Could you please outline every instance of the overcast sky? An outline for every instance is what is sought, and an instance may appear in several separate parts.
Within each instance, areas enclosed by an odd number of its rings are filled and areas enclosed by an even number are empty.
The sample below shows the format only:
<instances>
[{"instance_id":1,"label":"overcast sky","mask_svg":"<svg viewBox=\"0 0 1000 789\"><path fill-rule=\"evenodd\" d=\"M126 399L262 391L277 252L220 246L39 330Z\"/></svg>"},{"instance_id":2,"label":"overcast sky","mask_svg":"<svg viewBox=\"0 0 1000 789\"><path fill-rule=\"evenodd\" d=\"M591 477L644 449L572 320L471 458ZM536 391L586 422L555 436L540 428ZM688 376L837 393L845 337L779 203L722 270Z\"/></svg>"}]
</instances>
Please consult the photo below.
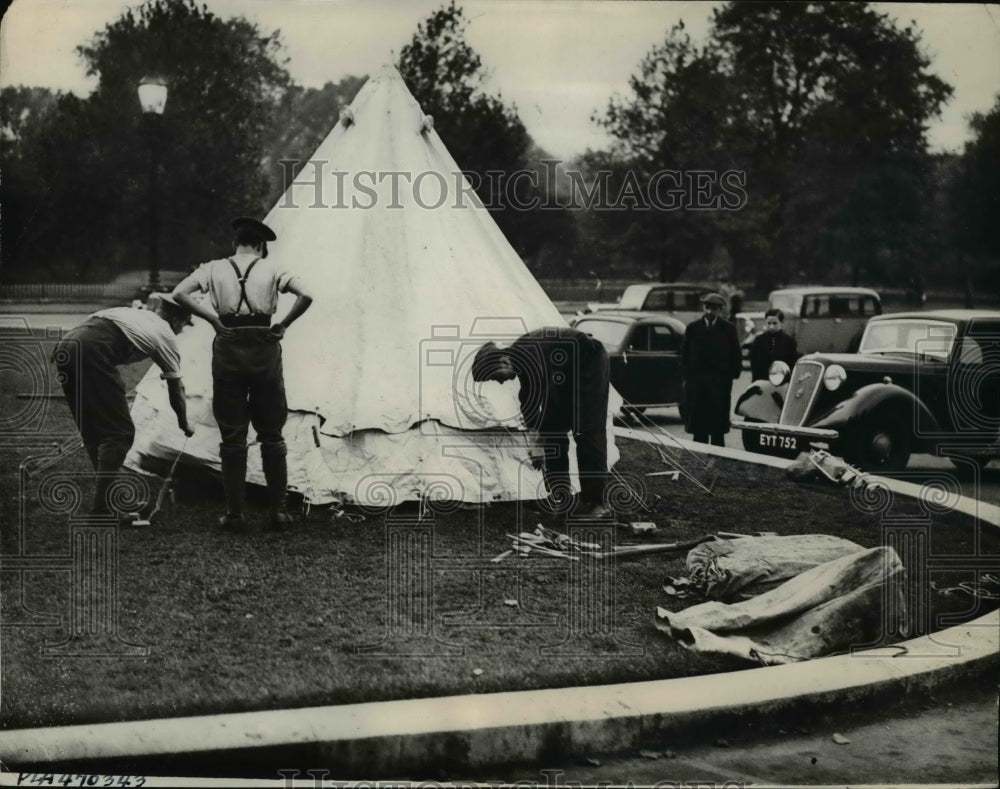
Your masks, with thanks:
<instances>
[{"instance_id":1,"label":"overcast sky","mask_svg":"<svg viewBox=\"0 0 1000 789\"><path fill-rule=\"evenodd\" d=\"M567 159L587 149L604 147L606 139L589 119L594 112L603 110L613 92L624 92L643 55L664 37L669 27L681 18L696 41L705 37L713 3L696 2L607 2L603 0L459 0L469 22L467 38L492 74L487 88L515 105L534 140L552 154ZM292 78L301 85L316 87L349 74L365 75L391 59L412 36L418 22L447 0L207 0L208 7L221 16L244 15L266 30L281 29ZM983 4L888 4L875 4L902 24L915 20L936 74L954 86L956 94L928 135L933 149L960 151L969 135L967 117L972 111L987 112L1000 90L1000 8ZM42 86L86 95L93 88L74 49L119 16L128 3L117 0L15 0L0 27L0 85Z\"/></svg>"}]
</instances>

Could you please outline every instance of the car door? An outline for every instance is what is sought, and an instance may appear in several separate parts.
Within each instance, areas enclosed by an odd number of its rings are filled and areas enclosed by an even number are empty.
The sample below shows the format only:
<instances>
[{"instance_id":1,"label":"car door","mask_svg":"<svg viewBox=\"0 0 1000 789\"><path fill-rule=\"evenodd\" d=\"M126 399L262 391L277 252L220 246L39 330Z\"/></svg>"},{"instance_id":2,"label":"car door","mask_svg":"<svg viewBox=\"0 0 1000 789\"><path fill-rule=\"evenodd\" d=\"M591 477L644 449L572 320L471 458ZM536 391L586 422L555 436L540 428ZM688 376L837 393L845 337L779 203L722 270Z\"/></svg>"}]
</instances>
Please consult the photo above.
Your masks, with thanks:
<instances>
[{"instance_id":1,"label":"car door","mask_svg":"<svg viewBox=\"0 0 1000 789\"><path fill-rule=\"evenodd\" d=\"M679 403L681 386L680 365L680 335L665 323L645 323L634 326L626 348L627 360L624 366L626 386L630 396L619 390L630 403L636 405L658 405Z\"/></svg>"},{"instance_id":2,"label":"car door","mask_svg":"<svg viewBox=\"0 0 1000 789\"><path fill-rule=\"evenodd\" d=\"M648 345L648 339L645 327L640 324L634 324L627 329L619 351L610 354L610 367L611 383L624 400L627 405L640 405L644 396L643 369L641 362L635 360L640 351Z\"/></svg>"},{"instance_id":3,"label":"car door","mask_svg":"<svg viewBox=\"0 0 1000 789\"><path fill-rule=\"evenodd\" d=\"M858 326L858 313L860 307L857 294L843 293L845 294L831 294L829 298L828 337L829 344L827 351L839 353L847 351Z\"/></svg>"},{"instance_id":4,"label":"car door","mask_svg":"<svg viewBox=\"0 0 1000 789\"><path fill-rule=\"evenodd\" d=\"M799 353L824 352L833 352L833 333L831 329L830 296L826 294L809 294L804 297L798 323L797 340Z\"/></svg>"},{"instance_id":5,"label":"car door","mask_svg":"<svg viewBox=\"0 0 1000 789\"><path fill-rule=\"evenodd\" d=\"M965 336L957 338L945 395L952 427L963 440L972 440L976 442L992 443L1000 439L1000 324L993 325L981 322L970 325Z\"/></svg>"}]
</instances>

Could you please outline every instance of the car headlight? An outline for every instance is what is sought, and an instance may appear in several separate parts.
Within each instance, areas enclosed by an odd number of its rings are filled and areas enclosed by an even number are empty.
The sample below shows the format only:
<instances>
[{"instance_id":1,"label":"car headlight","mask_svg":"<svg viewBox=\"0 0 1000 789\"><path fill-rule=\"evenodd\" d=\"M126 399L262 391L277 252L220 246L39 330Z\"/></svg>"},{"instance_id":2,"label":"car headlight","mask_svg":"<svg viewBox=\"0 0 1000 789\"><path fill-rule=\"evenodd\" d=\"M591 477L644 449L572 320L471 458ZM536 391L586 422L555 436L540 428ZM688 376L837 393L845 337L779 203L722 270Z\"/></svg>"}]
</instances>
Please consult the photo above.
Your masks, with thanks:
<instances>
[{"instance_id":1,"label":"car headlight","mask_svg":"<svg viewBox=\"0 0 1000 789\"><path fill-rule=\"evenodd\" d=\"M768 372L768 379L773 386L780 386L786 383L790 376L791 371L788 364L780 360L772 363Z\"/></svg>"},{"instance_id":2,"label":"car headlight","mask_svg":"<svg viewBox=\"0 0 1000 789\"><path fill-rule=\"evenodd\" d=\"M832 392L839 388L848 375L845 370L840 364L834 364L827 367L824 373L823 380L825 387Z\"/></svg>"}]
</instances>

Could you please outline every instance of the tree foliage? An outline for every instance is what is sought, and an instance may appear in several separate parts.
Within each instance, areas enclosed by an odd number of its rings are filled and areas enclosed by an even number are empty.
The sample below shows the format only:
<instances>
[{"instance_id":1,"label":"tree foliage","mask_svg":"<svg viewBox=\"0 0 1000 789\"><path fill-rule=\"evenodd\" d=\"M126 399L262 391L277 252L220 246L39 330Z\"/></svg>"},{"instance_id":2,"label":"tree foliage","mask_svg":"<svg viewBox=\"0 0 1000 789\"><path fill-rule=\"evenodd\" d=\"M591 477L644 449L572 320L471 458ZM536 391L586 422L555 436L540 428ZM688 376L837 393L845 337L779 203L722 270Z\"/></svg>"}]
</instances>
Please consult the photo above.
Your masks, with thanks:
<instances>
[{"instance_id":1,"label":"tree foliage","mask_svg":"<svg viewBox=\"0 0 1000 789\"><path fill-rule=\"evenodd\" d=\"M103 279L120 270L147 266L150 146L158 146L163 267L184 270L228 240L228 219L237 214L262 212L270 183L261 166L273 112L290 81L282 61L279 33L265 34L243 18L223 19L192 0L149 0L140 7L128 10L78 49L90 75L98 77L97 89L86 99L65 96L22 144L23 158L35 161L36 171L27 185L34 194L17 196L40 207L21 227L5 227L7 268L43 267L58 277L73 272L83 279ZM136 92L139 80L148 75L164 77L170 89L165 113L156 119L143 119Z\"/></svg>"},{"instance_id":2,"label":"tree foliage","mask_svg":"<svg viewBox=\"0 0 1000 789\"><path fill-rule=\"evenodd\" d=\"M408 87L425 113L433 116L436 130L461 169L467 173L478 195L486 205L495 208L494 216L512 244L523 257L537 252L542 242L538 218L529 212L503 207L508 203L505 178L529 166L528 153L532 142L515 108L504 103L502 97L487 94L483 88L488 75L479 55L465 40L466 21L462 9L453 1L441 7L420 23L415 34L399 53L398 67ZM524 193L519 198L526 203L533 197L544 196ZM503 175L490 177L489 172Z\"/></svg>"},{"instance_id":3,"label":"tree foliage","mask_svg":"<svg viewBox=\"0 0 1000 789\"><path fill-rule=\"evenodd\" d=\"M273 204L285 190L289 176L295 176L337 123L341 109L350 104L365 81L364 77L348 75L336 83L328 82L320 89L291 85L280 99L273 123L266 136L263 168L269 179L268 205Z\"/></svg>"},{"instance_id":4,"label":"tree foliage","mask_svg":"<svg viewBox=\"0 0 1000 789\"><path fill-rule=\"evenodd\" d=\"M967 145L959 163L957 176L952 190L953 228L952 240L970 266L970 278L979 286L1000 293L1000 237L996 231L997 219L1000 214L1000 95L998 95L989 113L975 113L970 121L974 137Z\"/></svg>"},{"instance_id":5,"label":"tree foliage","mask_svg":"<svg viewBox=\"0 0 1000 789\"><path fill-rule=\"evenodd\" d=\"M732 142L742 139L734 127L740 120L730 114L729 84L713 51L695 46L682 21L669 30L663 42L642 58L638 73L629 78L630 95L612 97L604 116L594 117L614 138L609 156L585 156L591 178L608 171L610 202L616 209L603 211L591 219L608 239L620 239L620 254L609 257L625 269L636 266L645 271L655 271L660 279L677 280L693 260L711 258L720 227L719 218L703 211L688 211L688 197L665 194L666 189L687 191L691 186L683 174L699 171L717 174L732 170L742 160ZM616 197L629 192L629 179L639 187L643 198L619 203ZM658 183L657 173L678 173ZM658 209L658 203L671 206L669 210Z\"/></svg>"},{"instance_id":6,"label":"tree foliage","mask_svg":"<svg viewBox=\"0 0 1000 789\"><path fill-rule=\"evenodd\" d=\"M599 121L615 138L615 149L627 165L642 170L735 168L746 174L748 201L738 212L718 211L695 217L676 216L636 219L635 226L649 229L641 235L659 237L663 253L683 263L693 255L704 257L712 239L722 242L739 277L756 279L764 287L796 277L817 279L849 272L875 279L912 264L919 245L903 241L921 228L930 168L925 136L926 127L952 92L950 87L931 73L916 30L900 27L864 3L730 3L716 9L705 46L694 47L680 25L645 57L626 97L615 97Z\"/></svg>"}]
</instances>

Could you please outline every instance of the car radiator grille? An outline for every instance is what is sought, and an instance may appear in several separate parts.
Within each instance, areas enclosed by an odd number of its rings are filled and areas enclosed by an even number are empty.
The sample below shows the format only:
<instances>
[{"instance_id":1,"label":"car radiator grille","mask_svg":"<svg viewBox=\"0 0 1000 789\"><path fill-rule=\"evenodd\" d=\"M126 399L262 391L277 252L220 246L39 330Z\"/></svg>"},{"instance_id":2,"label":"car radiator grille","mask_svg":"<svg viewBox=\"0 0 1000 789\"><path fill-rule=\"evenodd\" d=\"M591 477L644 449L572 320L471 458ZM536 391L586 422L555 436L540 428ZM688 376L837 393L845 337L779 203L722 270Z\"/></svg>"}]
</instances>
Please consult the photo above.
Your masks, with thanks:
<instances>
[{"instance_id":1,"label":"car radiator grille","mask_svg":"<svg viewBox=\"0 0 1000 789\"><path fill-rule=\"evenodd\" d=\"M781 424L792 426L802 426L809 415L822 381L824 367L821 363L808 361L799 361L795 367L787 390L780 420Z\"/></svg>"}]
</instances>

